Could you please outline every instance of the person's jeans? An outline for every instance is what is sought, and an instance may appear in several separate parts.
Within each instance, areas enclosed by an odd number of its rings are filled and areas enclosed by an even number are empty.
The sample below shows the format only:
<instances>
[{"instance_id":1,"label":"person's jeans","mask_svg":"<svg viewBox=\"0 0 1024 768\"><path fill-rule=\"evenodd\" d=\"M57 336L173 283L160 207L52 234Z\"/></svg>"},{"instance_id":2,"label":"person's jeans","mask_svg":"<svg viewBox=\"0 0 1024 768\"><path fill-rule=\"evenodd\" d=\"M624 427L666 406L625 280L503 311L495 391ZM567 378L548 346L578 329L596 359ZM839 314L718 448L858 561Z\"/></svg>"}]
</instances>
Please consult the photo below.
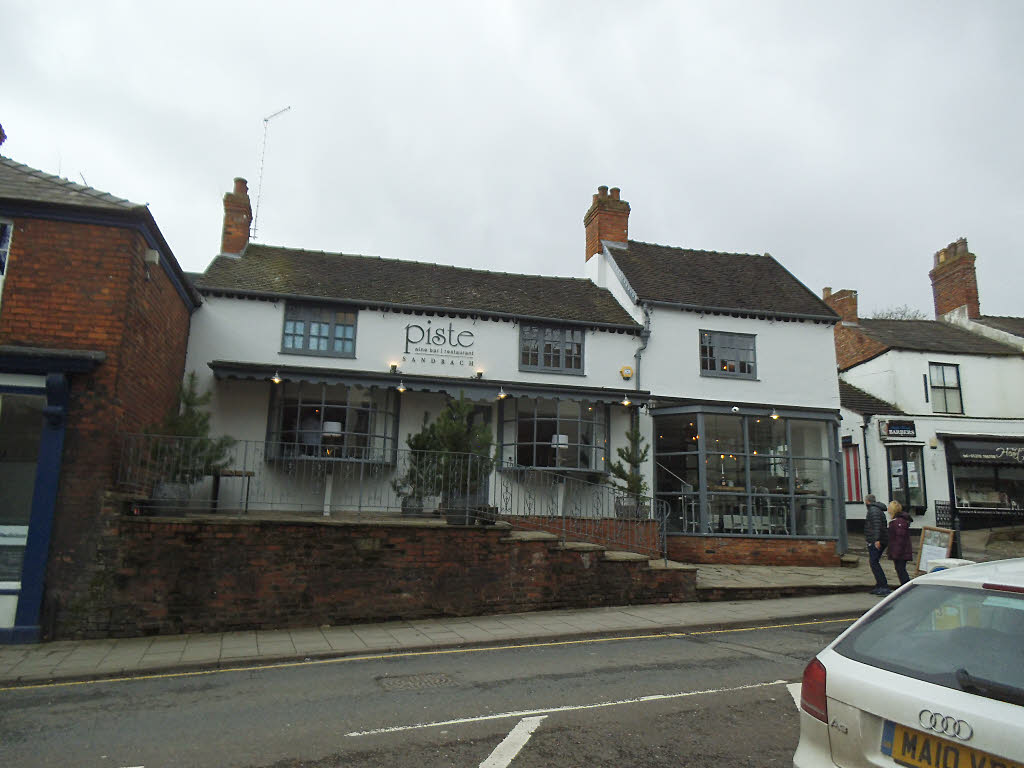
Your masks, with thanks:
<instances>
[{"instance_id":1,"label":"person's jeans","mask_svg":"<svg viewBox=\"0 0 1024 768\"><path fill-rule=\"evenodd\" d=\"M887 579L880 563L881 557L885 549L885 545L878 549L872 544L868 545L870 567L876 582L876 588L887 588Z\"/></svg>"},{"instance_id":2,"label":"person's jeans","mask_svg":"<svg viewBox=\"0 0 1024 768\"><path fill-rule=\"evenodd\" d=\"M907 570L907 560L894 560L894 564L901 586L910 580Z\"/></svg>"}]
</instances>

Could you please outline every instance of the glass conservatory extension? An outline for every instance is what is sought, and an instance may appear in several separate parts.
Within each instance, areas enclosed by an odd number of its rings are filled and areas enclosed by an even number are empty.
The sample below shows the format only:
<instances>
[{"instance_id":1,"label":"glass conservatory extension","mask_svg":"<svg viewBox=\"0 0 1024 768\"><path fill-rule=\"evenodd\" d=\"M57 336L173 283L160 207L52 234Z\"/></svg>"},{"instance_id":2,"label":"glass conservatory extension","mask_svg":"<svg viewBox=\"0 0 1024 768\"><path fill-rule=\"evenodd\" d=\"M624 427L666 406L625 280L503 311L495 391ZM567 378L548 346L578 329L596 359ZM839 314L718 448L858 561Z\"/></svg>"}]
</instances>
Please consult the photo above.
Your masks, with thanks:
<instances>
[{"instance_id":1,"label":"glass conservatory extension","mask_svg":"<svg viewBox=\"0 0 1024 768\"><path fill-rule=\"evenodd\" d=\"M764 415L743 415L679 409L671 413L657 413L654 417L655 496L670 504L670 531L699 535L727 535L832 538L837 535L838 496L841 482L835 417L830 414L809 414L805 417L774 418Z\"/></svg>"}]
</instances>

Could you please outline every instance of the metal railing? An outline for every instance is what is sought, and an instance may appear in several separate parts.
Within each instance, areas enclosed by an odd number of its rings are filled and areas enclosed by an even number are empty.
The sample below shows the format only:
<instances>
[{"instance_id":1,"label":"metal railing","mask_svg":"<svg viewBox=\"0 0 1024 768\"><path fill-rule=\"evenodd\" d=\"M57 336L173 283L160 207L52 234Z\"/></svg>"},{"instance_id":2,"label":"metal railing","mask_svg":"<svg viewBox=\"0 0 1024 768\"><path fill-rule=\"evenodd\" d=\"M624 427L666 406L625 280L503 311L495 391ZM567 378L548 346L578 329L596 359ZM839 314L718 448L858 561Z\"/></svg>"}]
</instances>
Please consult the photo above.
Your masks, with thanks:
<instances>
[{"instance_id":1,"label":"metal railing","mask_svg":"<svg viewBox=\"0 0 1024 768\"><path fill-rule=\"evenodd\" d=\"M480 455L404 450L381 451L371 446L335 448L331 445L240 440L218 449L208 439L126 434L122 439L117 490L133 497L132 508L139 514L151 513L337 517L346 519L445 518L449 524L493 524L501 520L515 528L553 533L564 541L573 539L665 558L668 503L648 496L636 497L606 483L590 481L595 475L501 464Z\"/></svg>"}]
</instances>

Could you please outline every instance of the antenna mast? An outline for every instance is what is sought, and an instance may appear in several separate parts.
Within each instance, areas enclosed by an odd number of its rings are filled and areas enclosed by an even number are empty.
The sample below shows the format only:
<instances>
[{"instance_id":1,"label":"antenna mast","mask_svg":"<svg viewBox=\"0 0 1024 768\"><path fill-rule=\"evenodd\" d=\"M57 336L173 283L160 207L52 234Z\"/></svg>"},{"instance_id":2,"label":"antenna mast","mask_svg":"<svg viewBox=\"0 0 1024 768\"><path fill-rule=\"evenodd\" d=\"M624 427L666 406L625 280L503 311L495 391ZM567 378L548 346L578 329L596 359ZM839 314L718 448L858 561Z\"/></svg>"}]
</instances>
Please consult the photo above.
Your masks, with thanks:
<instances>
[{"instance_id":1,"label":"antenna mast","mask_svg":"<svg viewBox=\"0 0 1024 768\"><path fill-rule=\"evenodd\" d=\"M252 226L252 236L255 240L257 233L259 212L262 189L262 183L265 153L267 140L268 125L270 120L287 112L291 109L291 106L286 106L263 119L263 137L260 158L256 208Z\"/></svg>"}]
</instances>

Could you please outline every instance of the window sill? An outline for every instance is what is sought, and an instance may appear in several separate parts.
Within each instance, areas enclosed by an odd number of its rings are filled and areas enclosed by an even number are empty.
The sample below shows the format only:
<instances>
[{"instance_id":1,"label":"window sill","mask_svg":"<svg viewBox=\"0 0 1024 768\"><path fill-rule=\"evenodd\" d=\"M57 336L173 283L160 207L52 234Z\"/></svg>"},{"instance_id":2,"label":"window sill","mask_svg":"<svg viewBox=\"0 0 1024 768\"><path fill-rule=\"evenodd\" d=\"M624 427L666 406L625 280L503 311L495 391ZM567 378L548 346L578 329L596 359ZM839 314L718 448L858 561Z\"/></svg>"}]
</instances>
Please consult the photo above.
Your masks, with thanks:
<instances>
[{"instance_id":1,"label":"window sill","mask_svg":"<svg viewBox=\"0 0 1024 768\"><path fill-rule=\"evenodd\" d=\"M717 372L701 370L700 375L701 377L725 379L749 381L759 382L761 380L755 375L733 373Z\"/></svg>"},{"instance_id":2,"label":"window sill","mask_svg":"<svg viewBox=\"0 0 1024 768\"><path fill-rule=\"evenodd\" d=\"M576 376L585 376L585 372L581 370L562 369L525 367L521 365L518 370L521 372L549 374Z\"/></svg>"},{"instance_id":3,"label":"window sill","mask_svg":"<svg viewBox=\"0 0 1024 768\"><path fill-rule=\"evenodd\" d=\"M340 359L356 359L356 354L346 354L327 352L305 350L283 349L279 350L279 354L317 357Z\"/></svg>"}]
</instances>

